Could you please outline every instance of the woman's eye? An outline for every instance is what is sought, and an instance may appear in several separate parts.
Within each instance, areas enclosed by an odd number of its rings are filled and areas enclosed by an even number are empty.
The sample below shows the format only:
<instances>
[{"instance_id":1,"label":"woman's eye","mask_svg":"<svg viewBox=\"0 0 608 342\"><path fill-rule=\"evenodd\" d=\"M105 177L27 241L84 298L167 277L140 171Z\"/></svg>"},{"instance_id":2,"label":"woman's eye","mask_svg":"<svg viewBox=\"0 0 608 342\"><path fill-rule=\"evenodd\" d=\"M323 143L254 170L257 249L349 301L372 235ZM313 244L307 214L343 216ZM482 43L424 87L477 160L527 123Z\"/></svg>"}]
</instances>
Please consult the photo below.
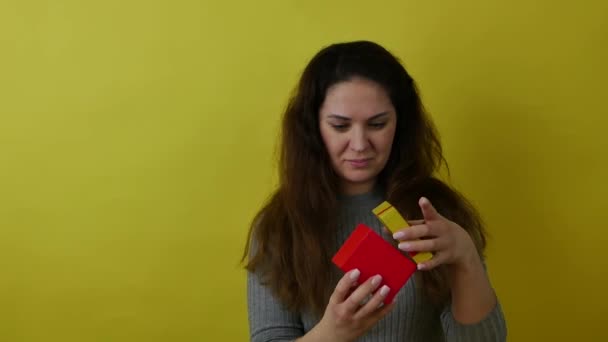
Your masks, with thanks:
<instances>
[{"instance_id":1,"label":"woman's eye","mask_svg":"<svg viewBox=\"0 0 608 342\"><path fill-rule=\"evenodd\" d=\"M348 125L346 124L332 124L331 126L335 129L339 131L343 131L347 129L348 127Z\"/></svg>"},{"instance_id":2,"label":"woman's eye","mask_svg":"<svg viewBox=\"0 0 608 342\"><path fill-rule=\"evenodd\" d=\"M386 124L386 122L381 122L377 123L371 123L369 124L371 127L379 129L384 127Z\"/></svg>"}]
</instances>

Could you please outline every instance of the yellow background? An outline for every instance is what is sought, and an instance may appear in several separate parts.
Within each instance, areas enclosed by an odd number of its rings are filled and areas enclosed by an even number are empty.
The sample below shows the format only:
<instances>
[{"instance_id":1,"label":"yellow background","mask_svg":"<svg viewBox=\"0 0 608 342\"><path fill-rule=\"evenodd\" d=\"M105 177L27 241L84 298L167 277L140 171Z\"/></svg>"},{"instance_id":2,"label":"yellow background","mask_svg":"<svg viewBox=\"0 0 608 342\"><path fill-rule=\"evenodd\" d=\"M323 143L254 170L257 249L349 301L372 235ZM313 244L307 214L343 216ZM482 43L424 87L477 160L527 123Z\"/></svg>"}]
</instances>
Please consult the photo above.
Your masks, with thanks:
<instances>
[{"instance_id":1,"label":"yellow background","mask_svg":"<svg viewBox=\"0 0 608 342\"><path fill-rule=\"evenodd\" d=\"M249 220L273 186L273 155L280 113L303 65L323 45L337 41L372 38L397 53L420 84L424 100L441 130L454 183L479 206L492 234L488 255L489 269L508 318L510 341L597 341L607 338L606 268L608 169L607 113L608 9L607 1L342 1L79 1L1 0L0 7L0 341L243 341L248 338L244 275L237 266Z\"/></svg>"}]
</instances>

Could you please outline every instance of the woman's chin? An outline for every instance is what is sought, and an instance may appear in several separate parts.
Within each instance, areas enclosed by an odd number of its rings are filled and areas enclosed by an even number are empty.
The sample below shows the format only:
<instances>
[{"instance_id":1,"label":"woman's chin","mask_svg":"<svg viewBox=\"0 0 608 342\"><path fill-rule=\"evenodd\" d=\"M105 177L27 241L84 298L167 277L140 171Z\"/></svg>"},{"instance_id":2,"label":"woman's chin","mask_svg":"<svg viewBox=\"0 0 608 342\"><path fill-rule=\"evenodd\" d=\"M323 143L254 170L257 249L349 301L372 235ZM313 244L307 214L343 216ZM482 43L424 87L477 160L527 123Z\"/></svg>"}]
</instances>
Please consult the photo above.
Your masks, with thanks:
<instances>
[{"instance_id":1,"label":"woman's chin","mask_svg":"<svg viewBox=\"0 0 608 342\"><path fill-rule=\"evenodd\" d=\"M375 180L374 176L369 178L350 178L344 179L343 185L343 189L345 193L350 194L359 194L371 191L375 184Z\"/></svg>"}]
</instances>

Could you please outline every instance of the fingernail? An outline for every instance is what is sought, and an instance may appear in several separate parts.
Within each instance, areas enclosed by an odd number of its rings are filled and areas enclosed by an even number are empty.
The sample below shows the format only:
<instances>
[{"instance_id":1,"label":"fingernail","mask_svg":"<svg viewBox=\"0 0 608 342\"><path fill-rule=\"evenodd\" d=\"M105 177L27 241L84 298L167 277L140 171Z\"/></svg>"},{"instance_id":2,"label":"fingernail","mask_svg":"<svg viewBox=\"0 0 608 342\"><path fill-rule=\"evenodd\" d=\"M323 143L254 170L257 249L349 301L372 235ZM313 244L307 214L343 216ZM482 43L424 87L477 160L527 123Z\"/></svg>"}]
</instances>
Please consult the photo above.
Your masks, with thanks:
<instances>
[{"instance_id":1,"label":"fingernail","mask_svg":"<svg viewBox=\"0 0 608 342\"><path fill-rule=\"evenodd\" d=\"M419 270L423 270L425 267L425 265L423 264L417 264L417 269Z\"/></svg>"},{"instance_id":2,"label":"fingernail","mask_svg":"<svg viewBox=\"0 0 608 342\"><path fill-rule=\"evenodd\" d=\"M403 236L406 235L402 232L397 232L393 234L393 238L396 240L399 240L405 237Z\"/></svg>"},{"instance_id":3,"label":"fingernail","mask_svg":"<svg viewBox=\"0 0 608 342\"><path fill-rule=\"evenodd\" d=\"M410 247L411 246L410 243L399 243L398 248L404 250L408 250Z\"/></svg>"},{"instance_id":4,"label":"fingernail","mask_svg":"<svg viewBox=\"0 0 608 342\"><path fill-rule=\"evenodd\" d=\"M390 289L387 285L384 285L380 290L380 294L383 298L384 297L389 293Z\"/></svg>"},{"instance_id":5,"label":"fingernail","mask_svg":"<svg viewBox=\"0 0 608 342\"><path fill-rule=\"evenodd\" d=\"M379 285L382 279L383 278L379 275L377 275L372 279L371 284L375 287Z\"/></svg>"},{"instance_id":6,"label":"fingernail","mask_svg":"<svg viewBox=\"0 0 608 342\"><path fill-rule=\"evenodd\" d=\"M351 271L350 275L349 275L351 280L355 281L356 280L357 280L360 275L360 271L357 269L353 269L355 270Z\"/></svg>"}]
</instances>

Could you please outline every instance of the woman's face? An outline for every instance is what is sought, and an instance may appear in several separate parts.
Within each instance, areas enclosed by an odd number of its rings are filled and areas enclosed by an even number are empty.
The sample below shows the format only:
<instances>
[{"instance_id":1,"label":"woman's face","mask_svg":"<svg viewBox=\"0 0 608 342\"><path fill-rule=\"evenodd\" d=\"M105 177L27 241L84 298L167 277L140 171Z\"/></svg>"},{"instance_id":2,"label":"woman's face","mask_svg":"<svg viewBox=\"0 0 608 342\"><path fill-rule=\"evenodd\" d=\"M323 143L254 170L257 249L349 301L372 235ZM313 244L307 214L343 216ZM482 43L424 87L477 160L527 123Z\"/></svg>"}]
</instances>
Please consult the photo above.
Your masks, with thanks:
<instances>
[{"instance_id":1,"label":"woman's face","mask_svg":"<svg viewBox=\"0 0 608 342\"><path fill-rule=\"evenodd\" d=\"M328 89L326 96L319 113L320 132L334 169L341 179L342 191L347 194L360 194L371 190L375 184L377 176L384 168L390 155L396 127L396 113L387 93L378 83L362 78L354 78L351 80L338 83Z\"/></svg>"}]
</instances>

